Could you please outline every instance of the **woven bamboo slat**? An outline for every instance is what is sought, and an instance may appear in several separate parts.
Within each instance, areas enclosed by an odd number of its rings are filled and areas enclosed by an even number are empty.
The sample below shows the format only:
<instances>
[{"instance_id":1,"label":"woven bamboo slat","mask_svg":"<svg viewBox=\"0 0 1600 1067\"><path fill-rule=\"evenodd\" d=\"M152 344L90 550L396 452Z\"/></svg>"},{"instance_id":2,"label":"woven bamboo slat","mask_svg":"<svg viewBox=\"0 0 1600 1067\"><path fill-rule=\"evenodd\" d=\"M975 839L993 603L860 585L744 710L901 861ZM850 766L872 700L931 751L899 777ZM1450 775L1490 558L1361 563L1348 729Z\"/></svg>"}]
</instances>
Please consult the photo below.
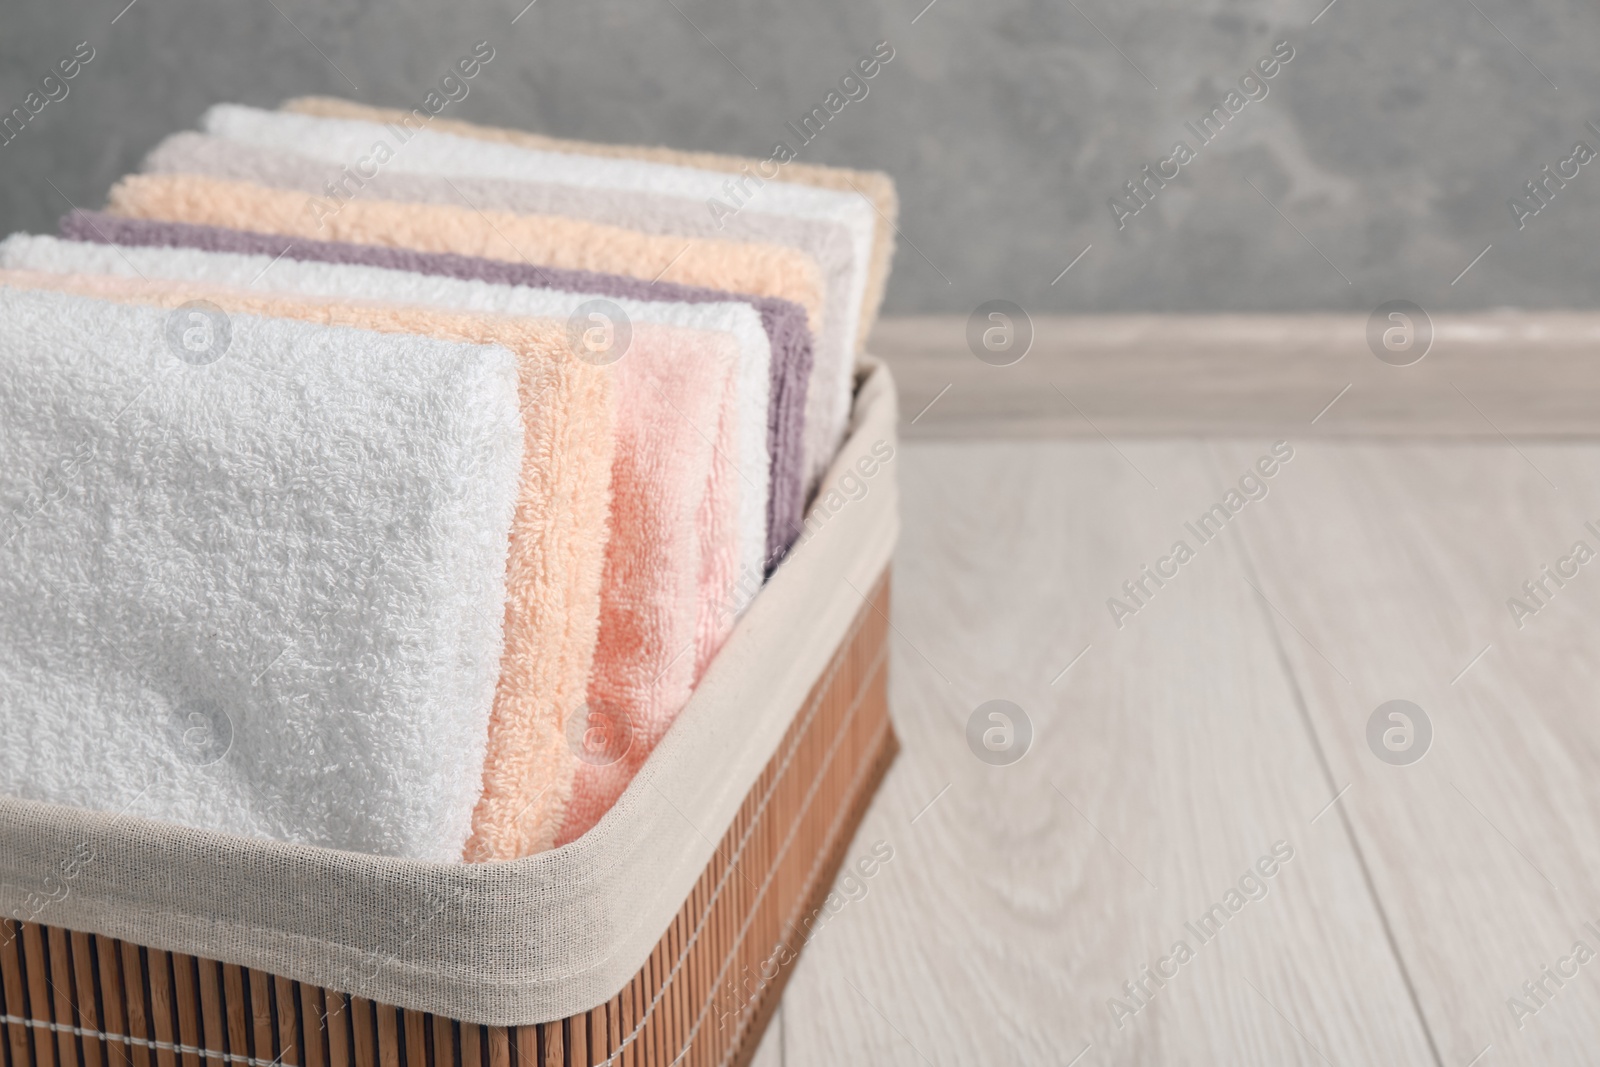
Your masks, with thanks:
<instances>
[{"instance_id":1,"label":"woven bamboo slat","mask_svg":"<svg viewBox=\"0 0 1600 1067\"><path fill-rule=\"evenodd\" d=\"M473 1025L352 997L243 967L32 923L0 918L0 1067L594 1067L603 1063L639 1067L744 1067L749 1063L806 939L806 921L821 908L865 808L898 749L887 710L888 574L879 579L847 635L744 802L679 913L634 979L612 999L583 1013L549 1023L510 1028Z\"/></svg>"}]
</instances>

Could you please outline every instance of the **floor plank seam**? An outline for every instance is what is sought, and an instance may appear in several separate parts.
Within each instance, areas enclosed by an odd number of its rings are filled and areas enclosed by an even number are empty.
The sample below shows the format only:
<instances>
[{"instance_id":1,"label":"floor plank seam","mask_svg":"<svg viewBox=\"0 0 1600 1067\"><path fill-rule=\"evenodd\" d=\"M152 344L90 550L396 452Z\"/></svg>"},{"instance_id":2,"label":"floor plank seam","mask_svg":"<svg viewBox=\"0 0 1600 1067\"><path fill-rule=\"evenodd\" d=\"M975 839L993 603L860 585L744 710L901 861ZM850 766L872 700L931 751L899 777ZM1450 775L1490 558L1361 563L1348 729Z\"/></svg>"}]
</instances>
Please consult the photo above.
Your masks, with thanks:
<instances>
[{"instance_id":1,"label":"floor plank seam","mask_svg":"<svg viewBox=\"0 0 1600 1067\"><path fill-rule=\"evenodd\" d=\"M1374 882L1367 859L1349 816L1342 805L1334 804L1355 857L1370 900L1376 912L1387 943L1436 1066L1445 1067L1430 1023L1422 1007L1411 971L1402 953L1387 910ZM1328 790L1342 794L1307 704L1305 694L1288 653L1283 636L1270 610L1256 596L1258 613L1264 621L1277 659ZM1250 584L1257 588L1260 583L1247 533L1241 529L1234 550ZM1215 455L1208 447L1207 458L1214 477L1222 477Z\"/></svg>"}]
</instances>

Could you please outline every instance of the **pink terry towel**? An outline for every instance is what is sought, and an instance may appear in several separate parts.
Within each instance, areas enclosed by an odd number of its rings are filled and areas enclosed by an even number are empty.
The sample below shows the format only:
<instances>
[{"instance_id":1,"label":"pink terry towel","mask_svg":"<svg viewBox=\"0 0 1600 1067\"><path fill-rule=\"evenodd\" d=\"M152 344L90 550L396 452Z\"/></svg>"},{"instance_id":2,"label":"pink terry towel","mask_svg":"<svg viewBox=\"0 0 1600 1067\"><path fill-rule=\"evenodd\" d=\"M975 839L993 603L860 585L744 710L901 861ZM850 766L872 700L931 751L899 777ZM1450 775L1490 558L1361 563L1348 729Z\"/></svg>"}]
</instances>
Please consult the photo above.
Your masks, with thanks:
<instances>
[{"instance_id":1,"label":"pink terry towel","mask_svg":"<svg viewBox=\"0 0 1600 1067\"><path fill-rule=\"evenodd\" d=\"M733 465L717 457L734 446L727 420L718 420L717 407L730 410L735 387L731 344L717 373L687 344L667 358L650 362L623 357L618 363L618 445L612 485L613 536L607 547L595 671L589 688L588 725L558 846L575 839L591 828L619 797L686 702L701 670L725 637L730 615L720 604L734 593L734 539L714 533L717 522L731 529L736 520ZM701 481L680 476L685 470L702 472ZM702 374L685 373L687 364L699 364ZM695 560L692 571L673 564ZM715 437L701 431L705 426L717 426Z\"/></svg>"}]
</instances>

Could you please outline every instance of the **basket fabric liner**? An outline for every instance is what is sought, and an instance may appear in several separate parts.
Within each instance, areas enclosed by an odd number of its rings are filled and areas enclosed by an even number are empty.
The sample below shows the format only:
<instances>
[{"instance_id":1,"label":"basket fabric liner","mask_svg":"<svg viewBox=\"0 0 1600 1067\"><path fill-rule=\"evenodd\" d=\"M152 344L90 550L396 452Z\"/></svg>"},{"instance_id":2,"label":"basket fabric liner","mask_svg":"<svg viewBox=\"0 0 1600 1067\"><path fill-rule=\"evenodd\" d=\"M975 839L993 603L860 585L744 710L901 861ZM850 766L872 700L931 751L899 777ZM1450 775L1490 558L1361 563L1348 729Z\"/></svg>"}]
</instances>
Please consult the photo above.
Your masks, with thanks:
<instances>
[{"instance_id":1,"label":"basket fabric liner","mask_svg":"<svg viewBox=\"0 0 1600 1067\"><path fill-rule=\"evenodd\" d=\"M397 1006L490 1026L520 1026L564 1018L605 1002L633 978L675 916L820 673L824 671L892 552L898 526L893 449L897 416L893 383L884 365L864 359L849 437L823 482L806 533L740 621L679 718L618 802L588 834L567 846L518 861L469 866L408 861L249 839L107 813L0 798L0 914L239 964Z\"/></svg>"}]
</instances>

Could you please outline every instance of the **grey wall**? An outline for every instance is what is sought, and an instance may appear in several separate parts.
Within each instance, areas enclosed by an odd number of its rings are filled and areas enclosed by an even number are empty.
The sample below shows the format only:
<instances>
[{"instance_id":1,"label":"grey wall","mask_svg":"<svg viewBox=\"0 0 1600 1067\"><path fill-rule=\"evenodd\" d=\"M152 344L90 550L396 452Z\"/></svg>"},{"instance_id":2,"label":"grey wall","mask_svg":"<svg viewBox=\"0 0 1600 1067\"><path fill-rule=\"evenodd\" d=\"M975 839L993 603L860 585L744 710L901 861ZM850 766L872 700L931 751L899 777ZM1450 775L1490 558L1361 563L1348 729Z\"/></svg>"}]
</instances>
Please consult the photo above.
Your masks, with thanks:
<instances>
[{"instance_id":1,"label":"grey wall","mask_svg":"<svg viewBox=\"0 0 1600 1067\"><path fill-rule=\"evenodd\" d=\"M897 51L864 100L846 106L801 158L887 169L900 183L903 235L887 306L891 312L967 312L986 298L1011 298L1032 311L1365 309L1403 297L1430 308L1592 306L1596 299L1593 243L1600 230L1600 163L1585 167L1519 233L1506 202L1547 163L1554 167L1580 139L1600 149L1600 63L1600 11L1565 0L1339 0L1312 24L1326 0L939 0L912 24L926 0L751 0L539 0L512 26L523 0L410 0L388 5L350 0L139 0L112 24L126 0L5 0L0 19L0 111L15 107L55 60L86 38L98 52L60 100L0 151L0 225L47 232L68 202L98 207L109 184L167 132L192 125L206 105L227 99L271 107L288 94L328 93L411 107L476 40L489 39L498 54L451 115L570 136L768 154L775 139L881 38ZM1280 38L1292 42L1295 59L1120 232L1106 201L1144 165L1169 156L1173 142ZM1494 247L1453 287L1450 281L1490 243ZM1088 244L1094 247L1054 286L1055 276Z\"/></svg>"}]
</instances>

